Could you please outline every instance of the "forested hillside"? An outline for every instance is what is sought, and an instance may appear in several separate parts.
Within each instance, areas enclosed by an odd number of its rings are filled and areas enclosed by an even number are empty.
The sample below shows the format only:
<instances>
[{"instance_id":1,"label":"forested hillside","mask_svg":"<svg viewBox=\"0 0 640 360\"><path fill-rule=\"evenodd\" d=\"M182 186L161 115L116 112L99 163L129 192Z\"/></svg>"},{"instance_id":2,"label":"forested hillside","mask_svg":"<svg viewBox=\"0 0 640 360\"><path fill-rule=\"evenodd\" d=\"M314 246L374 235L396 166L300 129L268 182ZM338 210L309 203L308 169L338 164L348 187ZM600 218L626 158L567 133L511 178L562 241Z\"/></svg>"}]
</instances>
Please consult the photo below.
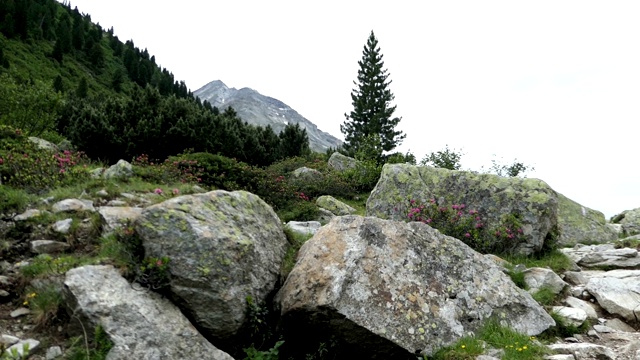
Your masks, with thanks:
<instances>
[{"instance_id":1,"label":"forested hillside","mask_svg":"<svg viewBox=\"0 0 640 360\"><path fill-rule=\"evenodd\" d=\"M309 153L307 133L297 126L290 126L278 135L270 127L260 128L243 122L232 109L222 112L207 103L195 98L183 81L177 81L169 70L158 66L154 56L135 46L133 40L121 41L110 28L106 30L91 21L90 15L52 0L8 0L0 2L0 123L23 129L29 135L41 137L56 143L66 139L92 158L112 163L122 158L129 160L142 154L160 160L187 150L217 154L260 166L265 166L283 158Z\"/></svg>"}]
</instances>

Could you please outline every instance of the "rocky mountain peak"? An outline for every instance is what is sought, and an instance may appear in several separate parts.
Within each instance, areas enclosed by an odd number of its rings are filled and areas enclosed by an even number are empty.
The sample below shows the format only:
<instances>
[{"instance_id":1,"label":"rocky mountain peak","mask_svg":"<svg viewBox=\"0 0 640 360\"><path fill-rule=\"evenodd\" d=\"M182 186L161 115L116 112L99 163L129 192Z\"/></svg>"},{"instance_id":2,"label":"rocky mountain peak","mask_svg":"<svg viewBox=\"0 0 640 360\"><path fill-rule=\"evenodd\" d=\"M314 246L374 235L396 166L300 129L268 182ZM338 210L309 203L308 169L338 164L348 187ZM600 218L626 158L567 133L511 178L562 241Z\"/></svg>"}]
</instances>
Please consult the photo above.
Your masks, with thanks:
<instances>
[{"instance_id":1,"label":"rocky mountain peak","mask_svg":"<svg viewBox=\"0 0 640 360\"><path fill-rule=\"evenodd\" d=\"M324 152L330 147L335 148L342 144L342 141L331 135L322 131L314 124L282 101L262 94L255 90L247 87L239 89L227 87L221 80L214 80L194 92L195 96L199 97L202 101L206 101L222 110L232 106L242 120L254 125L263 126L270 125L278 134L289 124L298 124L307 131L311 149L320 152Z\"/></svg>"}]
</instances>

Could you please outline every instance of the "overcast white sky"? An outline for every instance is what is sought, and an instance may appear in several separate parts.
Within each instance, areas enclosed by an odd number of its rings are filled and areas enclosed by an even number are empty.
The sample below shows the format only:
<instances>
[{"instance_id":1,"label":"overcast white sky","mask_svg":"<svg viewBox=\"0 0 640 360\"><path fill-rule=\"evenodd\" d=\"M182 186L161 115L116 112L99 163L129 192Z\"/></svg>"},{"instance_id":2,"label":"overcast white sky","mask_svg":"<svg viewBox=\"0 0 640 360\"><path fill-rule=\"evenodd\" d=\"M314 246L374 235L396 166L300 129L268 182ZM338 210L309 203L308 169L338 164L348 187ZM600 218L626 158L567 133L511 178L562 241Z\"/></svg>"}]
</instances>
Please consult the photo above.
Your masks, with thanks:
<instances>
[{"instance_id":1,"label":"overcast white sky","mask_svg":"<svg viewBox=\"0 0 640 360\"><path fill-rule=\"evenodd\" d=\"M286 103L323 130L342 139L339 127L352 108L350 96L365 42L371 30L376 33L392 83L389 88L395 95L396 115L402 117L399 128L408 135L399 151L412 151L419 160L427 153L443 149L446 144L465 153L462 162L465 169L479 170L481 166L490 167L493 157L510 164L515 158L536 168L528 176L542 179L559 192L586 206L603 212L607 218L621 211L640 207L640 177L638 131L640 113L640 2L636 1L412 1L294 1L108 0L75 0L70 3L107 29L113 27L122 42L132 38L136 46L156 56L156 61L194 91L212 80L221 80L231 88L249 87Z\"/></svg>"}]
</instances>

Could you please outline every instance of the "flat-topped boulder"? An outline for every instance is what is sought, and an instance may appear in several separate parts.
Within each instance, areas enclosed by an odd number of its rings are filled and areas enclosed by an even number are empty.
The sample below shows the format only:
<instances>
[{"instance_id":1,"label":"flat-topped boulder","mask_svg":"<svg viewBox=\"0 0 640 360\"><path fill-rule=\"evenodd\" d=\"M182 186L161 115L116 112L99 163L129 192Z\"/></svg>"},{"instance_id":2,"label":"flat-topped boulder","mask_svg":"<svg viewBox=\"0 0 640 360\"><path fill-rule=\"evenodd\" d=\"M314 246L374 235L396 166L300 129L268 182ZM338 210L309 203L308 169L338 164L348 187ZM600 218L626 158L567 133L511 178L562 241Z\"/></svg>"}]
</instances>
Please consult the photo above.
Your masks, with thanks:
<instances>
[{"instance_id":1,"label":"flat-topped boulder","mask_svg":"<svg viewBox=\"0 0 640 360\"><path fill-rule=\"evenodd\" d=\"M522 226L523 235L520 243L514 244L516 253L528 255L542 251L545 241L555 241L558 234L558 194L540 179L507 178L491 174L479 174L474 172L449 170L427 166L415 166L407 164L385 164L379 181L367 201L367 215L387 219L404 220L407 216L407 205L409 200L425 203L433 199L443 206L454 204L464 204L467 209L474 209L488 226L498 226L506 216L516 216Z\"/></svg>"}]
</instances>

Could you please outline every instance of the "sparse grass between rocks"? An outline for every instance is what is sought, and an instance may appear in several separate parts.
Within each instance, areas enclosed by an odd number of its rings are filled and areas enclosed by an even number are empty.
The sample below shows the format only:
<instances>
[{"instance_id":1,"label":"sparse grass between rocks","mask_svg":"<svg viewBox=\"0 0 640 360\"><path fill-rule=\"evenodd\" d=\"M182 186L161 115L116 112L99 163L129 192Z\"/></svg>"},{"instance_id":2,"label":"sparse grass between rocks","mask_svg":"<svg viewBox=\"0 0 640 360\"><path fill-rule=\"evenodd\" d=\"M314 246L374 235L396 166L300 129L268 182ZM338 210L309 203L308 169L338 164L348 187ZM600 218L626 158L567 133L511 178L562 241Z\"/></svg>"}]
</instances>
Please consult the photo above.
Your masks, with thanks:
<instances>
[{"instance_id":1,"label":"sparse grass between rocks","mask_svg":"<svg viewBox=\"0 0 640 360\"><path fill-rule=\"evenodd\" d=\"M513 264L522 264L529 268L536 267L545 268L549 268L558 274L572 269L574 265L571 259L558 250L552 250L552 251L540 257L519 256L513 255L505 255L503 259Z\"/></svg>"},{"instance_id":2,"label":"sparse grass between rocks","mask_svg":"<svg viewBox=\"0 0 640 360\"><path fill-rule=\"evenodd\" d=\"M549 354L549 350L534 337L532 337L518 333L507 327L500 325L498 321L494 319L490 319L485 324L476 334L474 337L464 337L454 344L448 347L442 349L435 353L431 360L460 360L473 359L491 349L498 353L503 352L502 359L517 360L538 360L543 358L543 356Z\"/></svg>"}]
</instances>

